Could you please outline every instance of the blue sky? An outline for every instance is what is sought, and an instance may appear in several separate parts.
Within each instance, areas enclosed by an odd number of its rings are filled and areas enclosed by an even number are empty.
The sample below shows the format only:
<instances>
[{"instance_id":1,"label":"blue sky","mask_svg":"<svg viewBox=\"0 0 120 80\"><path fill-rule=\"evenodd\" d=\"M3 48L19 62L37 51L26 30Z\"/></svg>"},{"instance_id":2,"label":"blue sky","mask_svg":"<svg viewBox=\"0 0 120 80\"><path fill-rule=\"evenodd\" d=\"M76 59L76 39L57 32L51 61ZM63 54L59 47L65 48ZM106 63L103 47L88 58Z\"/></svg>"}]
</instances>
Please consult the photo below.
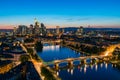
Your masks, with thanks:
<instances>
[{"instance_id":1,"label":"blue sky","mask_svg":"<svg viewBox=\"0 0 120 80\"><path fill-rule=\"evenodd\" d=\"M89 25L96 27L96 26L111 27L120 27L120 0L0 0L0 25L16 25L23 24L28 25L32 23L33 25L34 21L34 17L38 19L38 21L42 22L48 27L54 27L58 25L62 27L72 26L76 26L76 27L80 26L84 26L86 27Z\"/></svg>"}]
</instances>

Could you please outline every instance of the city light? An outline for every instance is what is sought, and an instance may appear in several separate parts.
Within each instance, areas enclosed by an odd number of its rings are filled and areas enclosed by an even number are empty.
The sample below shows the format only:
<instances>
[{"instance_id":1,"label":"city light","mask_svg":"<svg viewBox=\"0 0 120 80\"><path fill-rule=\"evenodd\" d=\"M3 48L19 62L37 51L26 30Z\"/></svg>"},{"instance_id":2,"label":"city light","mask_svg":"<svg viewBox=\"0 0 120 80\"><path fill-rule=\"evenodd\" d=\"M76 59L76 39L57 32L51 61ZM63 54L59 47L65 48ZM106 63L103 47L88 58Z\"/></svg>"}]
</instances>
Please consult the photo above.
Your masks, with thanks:
<instances>
[{"instance_id":1,"label":"city light","mask_svg":"<svg viewBox=\"0 0 120 80\"><path fill-rule=\"evenodd\" d=\"M118 45L114 45L108 46L105 52L103 52L101 53L105 55L103 56L111 56L114 51L116 47L120 47L120 44L116 44Z\"/></svg>"},{"instance_id":2,"label":"city light","mask_svg":"<svg viewBox=\"0 0 120 80\"><path fill-rule=\"evenodd\" d=\"M120 0L13 0L15 1L9 0L0 0L0 80L58 80L114 80L120 80L120 23Z\"/></svg>"}]
</instances>

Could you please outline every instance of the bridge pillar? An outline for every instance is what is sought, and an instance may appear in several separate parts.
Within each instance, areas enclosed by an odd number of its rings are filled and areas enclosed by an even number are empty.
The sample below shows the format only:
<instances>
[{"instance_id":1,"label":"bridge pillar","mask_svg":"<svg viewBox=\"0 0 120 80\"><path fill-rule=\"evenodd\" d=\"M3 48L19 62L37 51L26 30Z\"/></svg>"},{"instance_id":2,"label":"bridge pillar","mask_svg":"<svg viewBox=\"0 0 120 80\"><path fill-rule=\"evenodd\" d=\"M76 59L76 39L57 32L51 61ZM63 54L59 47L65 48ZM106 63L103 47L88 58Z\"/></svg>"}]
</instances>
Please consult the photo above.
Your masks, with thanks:
<instances>
[{"instance_id":1,"label":"bridge pillar","mask_svg":"<svg viewBox=\"0 0 120 80\"><path fill-rule=\"evenodd\" d=\"M112 57L111 55L110 60L114 58Z\"/></svg>"},{"instance_id":2,"label":"bridge pillar","mask_svg":"<svg viewBox=\"0 0 120 80\"><path fill-rule=\"evenodd\" d=\"M86 64L86 59L82 59L84 60L81 60L81 64Z\"/></svg>"},{"instance_id":3,"label":"bridge pillar","mask_svg":"<svg viewBox=\"0 0 120 80\"><path fill-rule=\"evenodd\" d=\"M97 57L95 60L95 63L98 63L99 61L99 59Z\"/></svg>"},{"instance_id":4,"label":"bridge pillar","mask_svg":"<svg viewBox=\"0 0 120 80\"><path fill-rule=\"evenodd\" d=\"M85 58L84 60L84 64L86 64L87 63Z\"/></svg>"},{"instance_id":5,"label":"bridge pillar","mask_svg":"<svg viewBox=\"0 0 120 80\"><path fill-rule=\"evenodd\" d=\"M68 66L72 68L73 66L73 61L68 61Z\"/></svg>"},{"instance_id":6,"label":"bridge pillar","mask_svg":"<svg viewBox=\"0 0 120 80\"><path fill-rule=\"evenodd\" d=\"M92 64L94 62L92 58L90 60L90 64Z\"/></svg>"},{"instance_id":7,"label":"bridge pillar","mask_svg":"<svg viewBox=\"0 0 120 80\"><path fill-rule=\"evenodd\" d=\"M96 60L93 58L92 57L90 63L92 64L96 63Z\"/></svg>"},{"instance_id":8,"label":"bridge pillar","mask_svg":"<svg viewBox=\"0 0 120 80\"><path fill-rule=\"evenodd\" d=\"M60 69L59 68L59 63L55 63L55 65L54 65L56 70Z\"/></svg>"},{"instance_id":9,"label":"bridge pillar","mask_svg":"<svg viewBox=\"0 0 120 80\"><path fill-rule=\"evenodd\" d=\"M109 61L111 59L108 57L104 57L103 60L105 61Z\"/></svg>"},{"instance_id":10,"label":"bridge pillar","mask_svg":"<svg viewBox=\"0 0 120 80\"><path fill-rule=\"evenodd\" d=\"M107 60L109 61L110 59L108 56Z\"/></svg>"},{"instance_id":11,"label":"bridge pillar","mask_svg":"<svg viewBox=\"0 0 120 80\"><path fill-rule=\"evenodd\" d=\"M99 59L99 62L102 63L103 61L103 59Z\"/></svg>"}]
</instances>

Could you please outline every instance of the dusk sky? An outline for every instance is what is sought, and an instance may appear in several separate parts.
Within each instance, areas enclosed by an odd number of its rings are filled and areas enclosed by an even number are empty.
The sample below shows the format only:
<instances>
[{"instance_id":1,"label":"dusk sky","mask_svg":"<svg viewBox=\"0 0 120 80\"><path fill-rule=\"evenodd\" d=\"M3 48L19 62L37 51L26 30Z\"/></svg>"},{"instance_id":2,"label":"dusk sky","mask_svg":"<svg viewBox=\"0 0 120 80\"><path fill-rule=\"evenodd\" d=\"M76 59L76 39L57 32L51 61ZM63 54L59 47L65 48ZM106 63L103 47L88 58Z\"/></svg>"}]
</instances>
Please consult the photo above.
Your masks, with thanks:
<instances>
[{"instance_id":1,"label":"dusk sky","mask_svg":"<svg viewBox=\"0 0 120 80\"><path fill-rule=\"evenodd\" d=\"M74 27L82 26L86 27L89 25L93 27L113 27L119 27L120 29L120 0L0 0L0 28L11 28L13 27L21 24L26 25L34 24L34 18L38 18L36 19L40 22L42 22L49 28L57 26L64 27Z\"/></svg>"}]
</instances>

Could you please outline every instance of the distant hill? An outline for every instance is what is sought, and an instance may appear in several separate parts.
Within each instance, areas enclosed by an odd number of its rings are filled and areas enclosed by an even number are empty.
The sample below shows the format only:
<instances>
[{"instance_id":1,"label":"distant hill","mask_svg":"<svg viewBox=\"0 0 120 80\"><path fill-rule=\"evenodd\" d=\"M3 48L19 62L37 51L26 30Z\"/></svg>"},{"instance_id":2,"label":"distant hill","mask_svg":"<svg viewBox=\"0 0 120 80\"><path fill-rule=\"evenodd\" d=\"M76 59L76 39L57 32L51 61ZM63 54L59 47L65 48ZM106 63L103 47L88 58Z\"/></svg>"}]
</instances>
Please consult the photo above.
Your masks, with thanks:
<instances>
[{"instance_id":1,"label":"distant hill","mask_svg":"<svg viewBox=\"0 0 120 80\"><path fill-rule=\"evenodd\" d=\"M0 32L12 32L14 30L12 29L0 29Z\"/></svg>"},{"instance_id":2,"label":"distant hill","mask_svg":"<svg viewBox=\"0 0 120 80\"><path fill-rule=\"evenodd\" d=\"M84 31L115 31L120 32L120 28L84 28ZM63 29L64 29L65 32L69 31L73 31L73 32L77 31L78 27L65 27L65 28L60 28L61 32L62 30ZM14 30L12 29L0 29L0 32L12 32ZM46 29L49 30L55 30L55 28L49 28L51 29Z\"/></svg>"},{"instance_id":3,"label":"distant hill","mask_svg":"<svg viewBox=\"0 0 120 80\"><path fill-rule=\"evenodd\" d=\"M118 32L119 31L120 33L120 28L84 28L84 31L117 31ZM65 27L67 28L60 28L60 30L64 29L65 32L70 31L75 31L79 28L77 27ZM47 29L50 30L55 30L55 28L53 29Z\"/></svg>"}]
</instances>

